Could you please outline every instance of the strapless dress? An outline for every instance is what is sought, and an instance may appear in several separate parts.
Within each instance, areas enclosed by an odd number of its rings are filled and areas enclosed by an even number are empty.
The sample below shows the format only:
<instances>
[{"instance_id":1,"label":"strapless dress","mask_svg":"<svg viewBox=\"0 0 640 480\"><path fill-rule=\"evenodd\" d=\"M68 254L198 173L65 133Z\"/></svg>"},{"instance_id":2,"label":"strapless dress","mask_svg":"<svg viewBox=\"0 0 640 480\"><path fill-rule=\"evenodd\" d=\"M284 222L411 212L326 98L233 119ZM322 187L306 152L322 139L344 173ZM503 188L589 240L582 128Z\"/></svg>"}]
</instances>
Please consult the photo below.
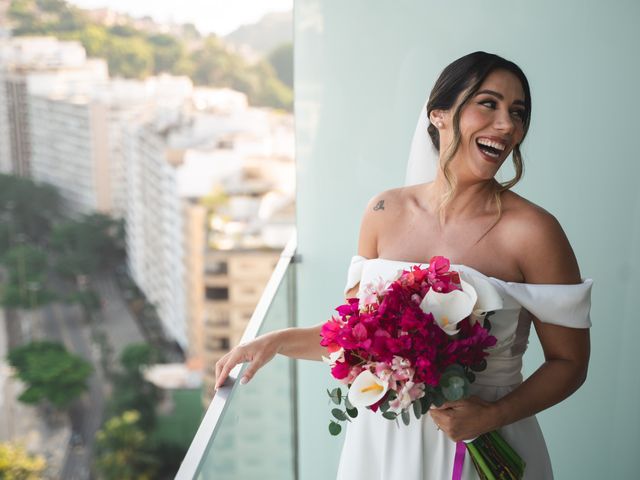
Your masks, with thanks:
<instances>
[{"instance_id":1,"label":"strapless dress","mask_svg":"<svg viewBox=\"0 0 640 480\"><path fill-rule=\"evenodd\" d=\"M503 300L503 307L491 317L491 334L497 338L497 344L490 349L486 370L477 374L476 380L471 386L471 394L488 401L496 401L517 387L522 381L522 358L526 349L533 315L542 322L574 328L589 328L592 279L585 279L582 283L569 285L551 284L532 284L509 282L487 276L465 265L452 265L451 268L465 275L477 275L489 280L496 288ZM348 424L337 474L337 480L451 480L457 445L443 432L438 430L428 414L417 421L413 415L409 426L387 420L367 409L360 409L358 417ZM502 427L500 433L526 462L525 480L553 480L552 468L544 438L536 418L532 416ZM418 263L356 256L351 260L345 292L360 283L358 297L368 283L395 279L399 271L409 268ZM462 472L462 480L475 480L479 478L467 455Z\"/></svg>"}]
</instances>

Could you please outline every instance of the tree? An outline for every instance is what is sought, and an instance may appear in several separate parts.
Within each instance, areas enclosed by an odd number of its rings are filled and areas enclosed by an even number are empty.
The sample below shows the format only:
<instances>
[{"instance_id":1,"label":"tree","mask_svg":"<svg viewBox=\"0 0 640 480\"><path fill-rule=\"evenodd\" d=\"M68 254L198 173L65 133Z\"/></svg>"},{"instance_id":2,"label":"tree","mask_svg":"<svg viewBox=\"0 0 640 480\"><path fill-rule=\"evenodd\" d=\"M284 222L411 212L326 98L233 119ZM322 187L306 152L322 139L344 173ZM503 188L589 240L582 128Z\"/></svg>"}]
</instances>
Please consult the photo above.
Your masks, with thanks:
<instances>
[{"instance_id":1,"label":"tree","mask_svg":"<svg viewBox=\"0 0 640 480\"><path fill-rule=\"evenodd\" d=\"M156 34L148 37L148 41L152 47L154 58L154 73L183 73L178 71L183 67L183 63L186 58L186 51L183 42L171 35L167 34Z\"/></svg>"},{"instance_id":2,"label":"tree","mask_svg":"<svg viewBox=\"0 0 640 480\"><path fill-rule=\"evenodd\" d=\"M120 220L115 220L104 214L89 214L77 220L57 225L52 232L51 246L57 254L56 269L61 275L72 278L82 275L90 274L106 268L112 267L123 260L125 254L124 241L124 223Z\"/></svg>"},{"instance_id":3,"label":"tree","mask_svg":"<svg viewBox=\"0 0 640 480\"><path fill-rule=\"evenodd\" d=\"M291 110L293 103L293 96L291 90L278 79L275 70L268 62L263 60L250 65L240 56L228 50L221 40L215 36L211 35L206 38L201 47L192 53L192 61L195 66L192 78L196 84L230 88L246 93L251 104L257 106L266 106Z\"/></svg>"},{"instance_id":4,"label":"tree","mask_svg":"<svg viewBox=\"0 0 640 480\"><path fill-rule=\"evenodd\" d=\"M48 401L58 408L66 408L88 388L87 382L93 370L92 365L85 360L69 352L59 343L43 341L41 342L33 342L14 349L9 352L8 358L10 365L15 367L17 376L27 385L25 391L20 395L19 400L27 404L36 404L44 400Z\"/></svg>"},{"instance_id":5,"label":"tree","mask_svg":"<svg viewBox=\"0 0 640 480\"><path fill-rule=\"evenodd\" d=\"M156 478L157 461L149 450L147 436L139 425L140 413L134 410L124 411L121 415L110 418L96 434L96 446L97 452L96 467L104 478L108 480L140 480Z\"/></svg>"},{"instance_id":6,"label":"tree","mask_svg":"<svg viewBox=\"0 0 640 480\"><path fill-rule=\"evenodd\" d=\"M45 244L50 234L53 223L61 218L62 200L57 190L49 184L37 184L31 180L16 176L0 174L0 218L10 226L9 241L13 243L18 235L23 234L30 241L41 244Z\"/></svg>"},{"instance_id":7,"label":"tree","mask_svg":"<svg viewBox=\"0 0 640 480\"><path fill-rule=\"evenodd\" d=\"M130 78L143 79L150 75L153 71L153 64L154 60L152 48L144 39L136 36L132 36L128 37L111 35L108 40L107 55L107 59L110 73L115 76L119 76Z\"/></svg>"},{"instance_id":8,"label":"tree","mask_svg":"<svg viewBox=\"0 0 640 480\"><path fill-rule=\"evenodd\" d=\"M34 456L29 454L22 446L6 442L0 444L0 479L7 480L37 480L41 478L46 466L45 459L41 456Z\"/></svg>"},{"instance_id":9,"label":"tree","mask_svg":"<svg viewBox=\"0 0 640 480\"><path fill-rule=\"evenodd\" d=\"M290 88L293 88L293 44L290 42L281 45L272 51L268 56L268 60L275 70L279 79Z\"/></svg>"},{"instance_id":10,"label":"tree","mask_svg":"<svg viewBox=\"0 0 640 480\"><path fill-rule=\"evenodd\" d=\"M137 410L140 416L140 425L147 430L153 429L156 422L156 407L162 393L156 386L145 380L143 373L144 367L157 363L161 360L160 352L149 344L141 343L128 345L121 353L120 362L123 370L114 376L114 390L109 407L110 411L114 414L120 414L128 410Z\"/></svg>"},{"instance_id":11,"label":"tree","mask_svg":"<svg viewBox=\"0 0 640 480\"><path fill-rule=\"evenodd\" d=\"M34 308L49 302L55 298L54 294L46 289L44 282L47 269L47 258L45 253L39 248L27 244L23 244L9 249L2 258L2 261L8 269L9 279L4 289L1 300L4 305L12 307Z\"/></svg>"}]
</instances>

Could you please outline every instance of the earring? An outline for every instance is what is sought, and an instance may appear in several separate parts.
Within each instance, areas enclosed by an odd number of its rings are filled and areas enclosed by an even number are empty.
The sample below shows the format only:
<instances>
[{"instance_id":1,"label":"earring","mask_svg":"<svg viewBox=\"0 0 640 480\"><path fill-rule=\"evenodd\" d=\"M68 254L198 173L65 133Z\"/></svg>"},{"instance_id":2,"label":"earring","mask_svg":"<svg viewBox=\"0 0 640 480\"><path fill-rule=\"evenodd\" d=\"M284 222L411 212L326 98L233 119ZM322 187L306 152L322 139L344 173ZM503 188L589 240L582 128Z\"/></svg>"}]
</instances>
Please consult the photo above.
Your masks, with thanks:
<instances>
[{"instance_id":1,"label":"earring","mask_svg":"<svg viewBox=\"0 0 640 480\"><path fill-rule=\"evenodd\" d=\"M442 121L438 121L437 120L436 125L438 128L442 128L443 127L443 123Z\"/></svg>"}]
</instances>

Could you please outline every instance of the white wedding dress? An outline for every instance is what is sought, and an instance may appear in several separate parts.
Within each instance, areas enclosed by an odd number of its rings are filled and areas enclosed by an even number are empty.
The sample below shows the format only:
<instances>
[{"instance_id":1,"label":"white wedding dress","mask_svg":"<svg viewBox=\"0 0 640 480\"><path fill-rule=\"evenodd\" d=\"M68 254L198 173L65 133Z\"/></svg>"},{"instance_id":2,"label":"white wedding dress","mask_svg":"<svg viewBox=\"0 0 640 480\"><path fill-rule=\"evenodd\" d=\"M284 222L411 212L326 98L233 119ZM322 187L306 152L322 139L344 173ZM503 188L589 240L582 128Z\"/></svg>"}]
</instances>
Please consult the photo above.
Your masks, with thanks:
<instances>
[{"instance_id":1,"label":"white wedding dress","mask_svg":"<svg viewBox=\"0 0 640 480\"><path fill-rule=\"evenodd\" d=\"M591 326L589 311L592 280L586 279L579 285L543 285L506 282L483 274L465 265L451 265L463 275L478 275L488 279L497 289L503 299L504 308L491 316L491 332L498 340L487 359L487 370L478 373L470 392L488 401L495 401L510 392L522 382L522 358L527 346L532 314L543 322L575 328L587 328ZM367 409L359 409L359 416L348 424L337 476L338 480L451 480L456 446L444 433L436 428L429 414L417 421L413 415L409 426L387 420ZM545 442L536 418L530 417L501 428L500 432L526 463L525 480L546 480L554 478ZM345 292L360 282L359 296L367 284L378 279L393 280L398 272L416 264L407 262L383 259L369 259L357 256L352 258ZM479 478L467 454L464 463L461 479L470 480Z\"/></svg>"}]
</instances>

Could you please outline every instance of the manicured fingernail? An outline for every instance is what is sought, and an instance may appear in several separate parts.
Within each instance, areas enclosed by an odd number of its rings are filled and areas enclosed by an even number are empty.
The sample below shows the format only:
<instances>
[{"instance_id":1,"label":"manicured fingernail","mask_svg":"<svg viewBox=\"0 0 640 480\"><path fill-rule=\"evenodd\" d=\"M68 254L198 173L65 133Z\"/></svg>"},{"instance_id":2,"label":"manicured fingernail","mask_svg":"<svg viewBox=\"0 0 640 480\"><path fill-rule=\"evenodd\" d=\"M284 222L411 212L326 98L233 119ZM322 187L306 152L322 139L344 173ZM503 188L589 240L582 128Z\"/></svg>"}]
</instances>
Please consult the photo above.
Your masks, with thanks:
<instances>
[{"instance_id":1,"label":"manicured fingernail","mask_svg":"<svg viewBox=\"0 0 640 480\"><path fill-rule=\"evenodd\" d=\"M248 378L244 377L242 378L240 383L244 385L245 384L246 384L248 380L246 379Z\"/></svg>"}]
</instances>

